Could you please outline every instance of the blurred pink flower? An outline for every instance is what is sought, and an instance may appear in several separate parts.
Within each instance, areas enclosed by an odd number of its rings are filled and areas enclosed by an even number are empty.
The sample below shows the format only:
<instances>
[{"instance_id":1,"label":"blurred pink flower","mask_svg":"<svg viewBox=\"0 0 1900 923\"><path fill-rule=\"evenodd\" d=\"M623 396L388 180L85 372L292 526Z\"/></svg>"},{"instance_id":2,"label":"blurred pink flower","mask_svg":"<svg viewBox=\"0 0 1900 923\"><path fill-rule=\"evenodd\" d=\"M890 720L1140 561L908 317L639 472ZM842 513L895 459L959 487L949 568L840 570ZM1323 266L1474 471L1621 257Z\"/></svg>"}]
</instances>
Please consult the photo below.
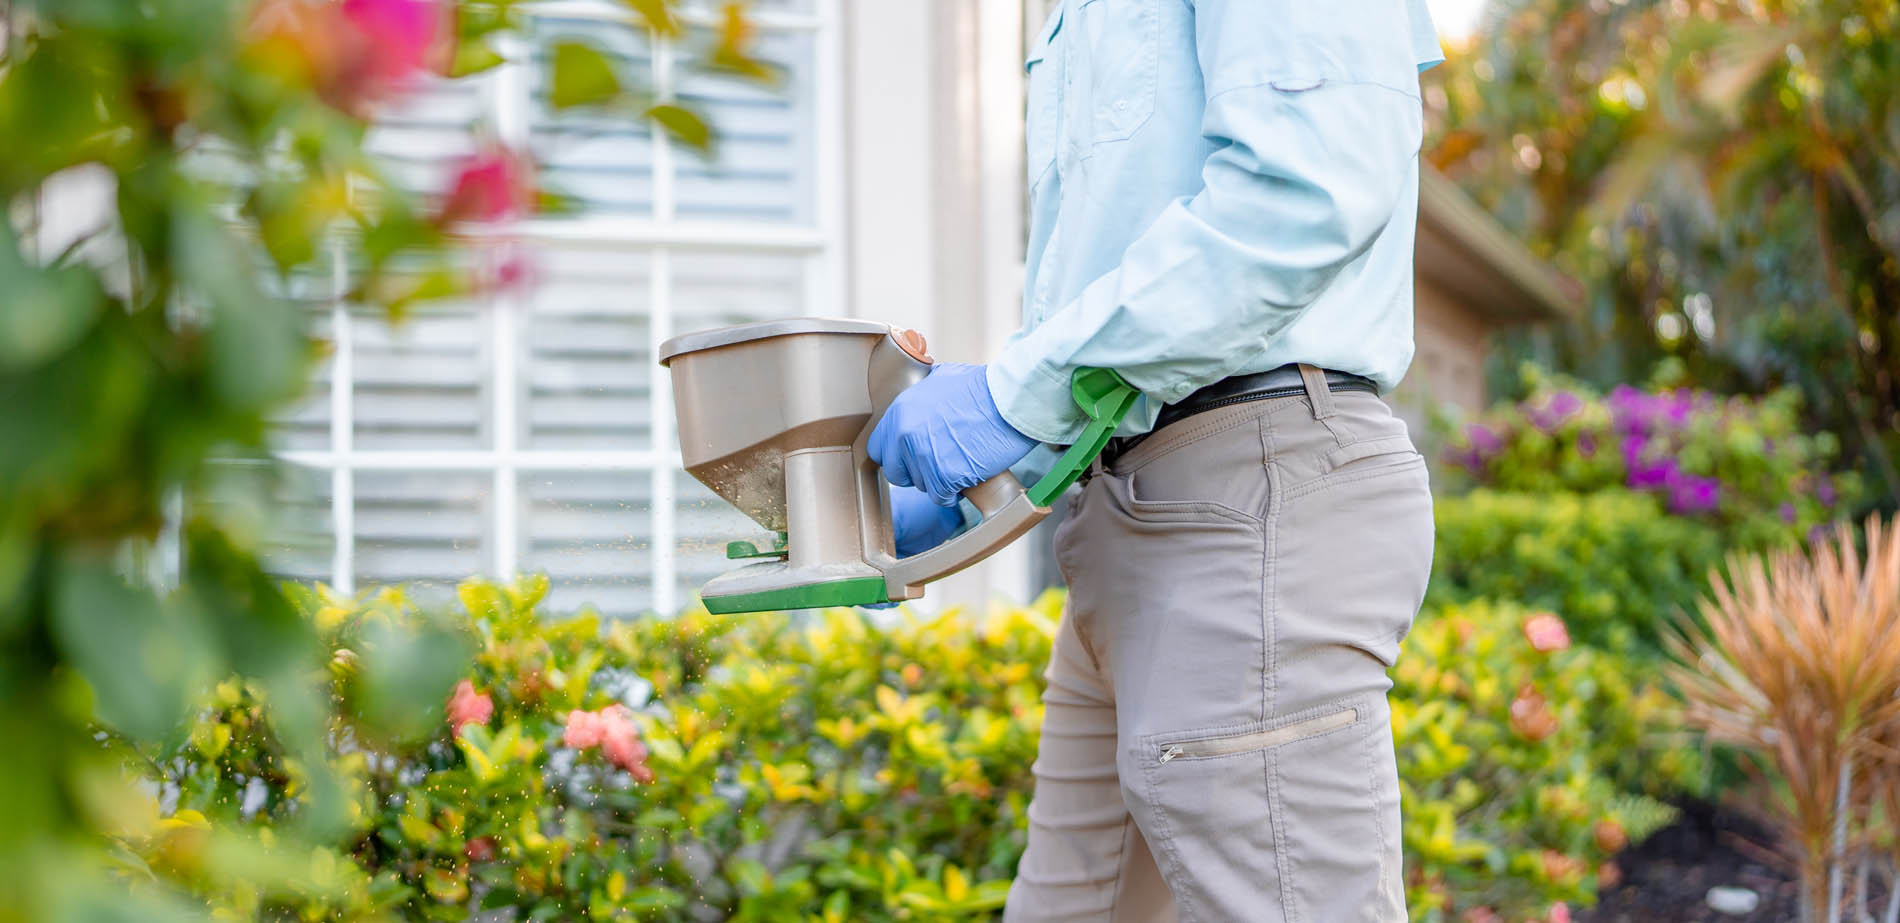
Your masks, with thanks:
<instances>
[{"instance_id":1,"label":"blurred pink flower","mask_svg":"<svg viewBox=\"0 0 1900 923\"><path fill-rule=\"evenodd\" d=\"M634 729L630 725L625 731L610 734L603 740L602 750L611 762L627 771L639 782L653 782L654 774L645 764L648 752Z\"/></svg>"},{"instance_id":2,"label":"blurred pink flower","mask_svg":"<svg viewBox=\"0 0 1900 923\"><path fill-rule=\"evenodd\" d=\"M530 268L526 259L517 253L506 258L496 265L494 271L496 288L512 289L525 285L530 278Z\"/></svg>"},{"instance_id":3,"label":"blurred pink flower","mask_svg":"<svg viewBox=\"0 0 1900 923\"><path fill-rule=\"evenodd\" d=\"M405 89L419 72L428 68L438 41L439 30L443 23L443 9L439 0L343 0L342 16L363 39L362 56L356 62L370 82L369 94L378 97Z\"/></svg>"},{"instance_id":4,"label":"blurred pink flower","mask_svg":"<svg viewBox=\"0 0 1900 923\"><path fill-rule=\"evenodd\" d=\"M448 722L457 736L464 726L470 724L486 725L493 715L494 707L492 699L489 695L476 692L470 680L464 679L457 684L449 700L447 707Z\"/></svg>"},{"instance_id":5,"label":"blurred pink flower","mask_svg":"<svg viewBox=\"0 0 1900 923\"><path fill-rule=\"evenodd\" d=\"M532 210L535 194L530 165L525 158L503 149L487 149L467 158L459 165L454 179L437 216L438 224L446 225L470 221L492 221L519 216Z\"/></svg>"},{"instance_id":6,"label":"blurred pink flower","mask_svg":"<svg viewBox=\"0 0 1900 923\"><path fill-rule=\"evenodd\" d=\"M485 862L493 859L498 852L495 838L491 836L484 836L469 840L465 845L463 851L466 858L472 862Z\"/></svg>"},{"instance_id":7,"label":"blurred pink flower","mask_svg":"<svg viewBox=\"0 0 1900 923\"><path fill-rule=\"evenodd\" d=\"M574 710L569 713L563 737L564 745L583 750L598 746L609 761L632 774L638 782L651 782L654 778L652 771L644 764L649 753L640 739L638 730L625 706L614 704L595 712Z\"/></svg>"},{"instance_id":8,"label":"blurred pink flower","mask_svg":"<svg viewBox=\"0 0 1900 923\"><path fill-rule=\"evenodd\" d=\"M1555 733L1559 726L1559 718L1549 705L1547 700L1527 683L1509 705L1509 722L1511 729L1527 740L1534 742L1540 741Z\"/></svg>"},{"instance_id":9,"label":"blurred pink flower","mask_svg":"<svg viewBox=\"0 0 1900 923\"><path fill-rule=\"evenodd\" d=\"M1609 817L1597 821L1593 828L1593 837L1598 847L1606 853L1616 853L1623 849L1628 843L1627 833L1620 823Z\"/></svg>"},{"instance_id":10,"label":"blurred pink flower","mask_svg":"<svg viewBox=\"0 0 1900 923\"><path fill-rule=\"evenodd\" d=\"M453 12L444 0L345 0L341 3L312 3L301 0L262 0L254 10L248 37L261 61L306 83L331 105L358 118L368 118L374 104L410 90L424 71L440 70L449 49L448 15Z\"/></svg>"},{"instance_id":11,"label":"blurred pink flower","mask_svg":"<svg viewBox=\"0 0 1900 923\"><path fill-rule=\"evenodd\" d=\"M1572 917L1566 902L1557 902L1552 905L1548 915L1548 923L1572 923Z\"/></svg>"},{"instance_id":12,"label":"blurred pink flower","mask_svg":"<svg viewBox=\"0 0 1900 923\"><path fill-rule=\"evenodd\" d=\"M1533 615L1526 619L1522 627L1525 636L1535 650L1546 653L1564 650L1570 645L1570 638L1565 624L1560 617L1552 613L1545 612Z\"/></svg>"},{"instance_id":13,"label":"blurred pink flower","mask_svg":"<svg viewBox=\"0 0 1900 923\"><path fill-rule=\"evenodd\" d=\"M599 745L603 735L604 722L600 714L576 709L569 712L563 737L563 743L567 746L578 749L586 749Z\"/></svg>"}]
</instances>

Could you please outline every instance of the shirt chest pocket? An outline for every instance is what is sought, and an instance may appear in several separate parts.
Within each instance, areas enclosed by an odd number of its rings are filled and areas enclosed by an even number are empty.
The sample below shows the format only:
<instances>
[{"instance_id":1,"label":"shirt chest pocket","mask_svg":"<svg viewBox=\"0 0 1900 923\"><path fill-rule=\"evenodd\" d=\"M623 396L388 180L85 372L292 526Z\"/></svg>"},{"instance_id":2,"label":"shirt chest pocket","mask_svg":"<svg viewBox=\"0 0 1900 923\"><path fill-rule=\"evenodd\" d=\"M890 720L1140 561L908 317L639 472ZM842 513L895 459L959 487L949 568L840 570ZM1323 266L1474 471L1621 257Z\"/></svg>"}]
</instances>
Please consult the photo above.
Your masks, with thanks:
<instances>
[{"instance_id":1,"label":"shirt chest pocket","mask_svg":"<svg viewBox=\"0 0 1900 923\"><path fill-rule=\"evenodd\" d=\"M1053 165L1059 126L1062 61L1056 43L1062 20L1062 7L1058 5L1031 44L1026 60L1026 162L1028 187L1033 190Z\"/></svg>"},{"instance_id":2,"label":"shirt chest pocket","mask_svg":"<svg viewBox=\"0 0 1900 923\"><path fill-rule=\"evenodd\" d=\"M1128 139L1151 117L1155 107L1158 60L1158 0L1082 0L1071 13L1075 21L1069 29L1070 64L1063 89L1068 98L1068 137L1086 158L1089 153L1085 145Z\"/></svg>"}]
</instances>

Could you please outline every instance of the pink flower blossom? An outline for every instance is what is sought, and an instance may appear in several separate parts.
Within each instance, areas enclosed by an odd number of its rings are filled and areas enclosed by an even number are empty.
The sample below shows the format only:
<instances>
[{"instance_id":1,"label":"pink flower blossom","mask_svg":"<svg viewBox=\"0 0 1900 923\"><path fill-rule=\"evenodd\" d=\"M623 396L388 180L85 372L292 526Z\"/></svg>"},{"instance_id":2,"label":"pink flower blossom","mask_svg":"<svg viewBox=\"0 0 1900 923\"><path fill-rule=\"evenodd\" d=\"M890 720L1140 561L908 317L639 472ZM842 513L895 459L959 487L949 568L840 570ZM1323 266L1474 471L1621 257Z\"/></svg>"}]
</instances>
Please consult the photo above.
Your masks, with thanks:
<instances>
[{"instance_id":1,"label":"pink flower blossom","mask_svg":"<svg viewBox=\"0 0 1900 923\"><path fill-rule=\"evenodd\" d=\"M505 150L491 149L479 152L461 162L437 217L438 224L446 225L469 221L492 221L519 216L532 210L535 198L530 166L525 158Z\"/></svg>"},{"instance_id":2,"label":"pink flower blossom","mask_svg":"<svg viewBox=\"0 0 1900 923\"><path fill-rule=\"evenodd\" d=\"M411 89L423 72L438 69L449 49L447 24L450 11L444 0L347 0L312 4L303 0L262 0L254 11L248 37L260 59L306 83L329 104L358 118L368 118L374 105Z\"/></svg>"},{"instance_id":3,"label":"pink flower blossom","mask_svg":"<svg viewBox=\"0 0 1900 923\"><path fill-rule=\"evenodd\" d=\"M1566 902L1557 902L1552 905L1548 914L1548 923L1572 923L1572 917Z\"/></svg>"},{"instance_id":4,"label":"pink flower blossom","mask_svg":"<svg viewBox=\"0 0 1900 923\"><path fill-rule=\"evenodd\" d=\"M1545 612L1532 615L1524 621L1522 629L1525 636L1535 650L1546 653L1564 650L1570 645L1570 638L1565 624L1560 617L1552 613Z\"/></svg>"},{"instance_id":5,"label":"pink flower blossom","mask_svg":"<svg viewBox=\"0 0 1900 923\"><path fill-rule=\"evenodd\" d=\"M448 722L457 736L463 727L470 724L486 725L492 717L494 708L491 696L476 692L470 680L464 679L457 684L449 700L447 707Z\"/></svg>"},{"instance_id":6,"label":"pink flower blossom","mask_svg":"<svg viewBox=\"0 0 1900 923\"><path fill-rule=\"evenodd\" d=\"M363 39L363 55L355 62L369 82L370 95L378 97L405 89L419 72L427 68L437 44L443 16L439 0L343 0L342 15Z\"/></svg>"},{"instance_id":7,"label":"pink flower blossom","mask_svg":"<svg viewBox=\"0 0 1900 923\"><path fill-rule=\"evenodd\" d=\"M649 753L635 731L630 726L623 732L610 733L602 742L602 751L612 763L629 772L637 780L644 783L653 781L653 772L644 764Z\"/></svg>"},{"instance_id":8,"label":"pink flower blossom","mask_svg":"<svg viewBox=\"0 0 1900 923\"><path fill-rule=\"evenodd\" d=\"M625 706L615 704L594 712L575 710L569 712L563 738L564 745L583 750L598 746L610 762L632 774L638 782L651 782L655 776L645 763L648 753Z\"/></svg>"},{"instance_id":9,"label":"pink flower blossom","mask_svg":"<svg viewBox=\"0 0 1900 923\"><path fill-rule=\"evenodd\" d=\"M601 714L576 709L569 712L563 737L563 742L566 746L583 750L599 745L602 739L604 722Z\"/></svg>"},{"instance_id":10,"label":"pink flower blossom","mask_svg":"<svg viewBox=\"0 0 1900 923\"><path fill-rule=\"evenodd\" d=\"M1557 715L1550 707L1547 700L1533 688L1526 684L1509 705L1509 724L1512 730L1527 740L1533 742L1541 741L1557 731L1560 723Z\"/></svg>"},{"instance_id":11,"label":"pink flower blossom","mask_svg":"<svg viewBox=\"0 0 1900 923\"><path fill-rule=\"evenodd\" d=\"M529 280L530 268L525 258L517 254L506 258L496 265L494 271L496 287L503 289L515 289L527 284Z\"/></svg>"}]
</instances>

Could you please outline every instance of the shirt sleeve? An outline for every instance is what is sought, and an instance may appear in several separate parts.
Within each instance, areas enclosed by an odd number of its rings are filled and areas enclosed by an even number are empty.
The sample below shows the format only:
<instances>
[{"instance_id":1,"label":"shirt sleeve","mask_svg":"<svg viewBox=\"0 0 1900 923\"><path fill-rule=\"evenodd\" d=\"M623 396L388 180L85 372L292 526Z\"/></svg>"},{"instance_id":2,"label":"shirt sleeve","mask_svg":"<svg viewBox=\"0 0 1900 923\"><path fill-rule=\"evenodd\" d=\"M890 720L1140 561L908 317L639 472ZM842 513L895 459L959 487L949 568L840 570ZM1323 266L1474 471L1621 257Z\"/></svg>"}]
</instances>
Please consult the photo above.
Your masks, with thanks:
<instances>
[{"instance_id":1,"label":"shirt sleeve","mask_svg":"<svg viewBox=\"0 0 1900 923\"><path fill-rule=\"evenodd\" d=\"M1080 366L1112 368L1152 400L1167 404L1230 374L1261 352L1303 313L1342 268L1367 249L1392 219L1417 160L1423 126L1417 74L1423 51L1395 18L1410 16L1406 0L1196 0L1196 50L1207 98L1201 132L1214 149L1202 167L1203 189L1169 204L1124 253L1119 264L1031 329L1017 333L988 369L988 383L1004 419L1027 436L1055 444L1072 442L1085 422L1070 396L1070 380Z\"/></svg>"}]
</instances>

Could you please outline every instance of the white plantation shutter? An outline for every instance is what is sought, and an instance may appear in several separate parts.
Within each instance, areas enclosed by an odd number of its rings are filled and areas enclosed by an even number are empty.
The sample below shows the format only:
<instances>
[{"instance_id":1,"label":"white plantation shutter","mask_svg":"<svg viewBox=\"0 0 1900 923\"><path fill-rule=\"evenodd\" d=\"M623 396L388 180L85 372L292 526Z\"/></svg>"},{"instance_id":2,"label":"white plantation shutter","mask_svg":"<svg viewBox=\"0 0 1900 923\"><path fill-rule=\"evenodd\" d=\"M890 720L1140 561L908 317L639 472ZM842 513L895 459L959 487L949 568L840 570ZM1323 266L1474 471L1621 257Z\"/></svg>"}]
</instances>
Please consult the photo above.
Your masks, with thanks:
<instances>
[{"instance_id":1,"label":"white plantation shutter","mask_svg":"<svg viewBox=\"0 0 1900 923\"><path fill-rule=\"evenodd\" d=\"M676 252L672 262L676 326L679 330L695 330L807 313L837 313L806 304L809 262L801 257L765 252L688 251Z\"/></svg>"},{"instance_id":2,"label":"white plantation shutter","mask_svg":"<svg viewBox=\"0 0 1900 923\"><path fill-rule=\"evenodd\" d=\"M548 102L551 49L558 41L581 41L607 54L619 74L651 75L654 67L651 42L629 24L574 17L543 16L535 18L534 66L528 71L528 134L539 182L584 214L653 214L655 146L651 127L644 119L582 110L555 111Z\"/></svg>"},{"instance_id":3,"label":"white plantation shutter","mask_svg":"<svg viewBox=\"0 0 1900 923\"><path fill-rule=\"evenodd\" d=\"M812 221L811 174L814 167L813 35L784 33L765 36L756 53L780 66L780 85L768 88L727 75L686 72L678 78L680 102L706 117L717 132L716 154L710 159L689 153L679 157L677 187L678 211L682 219L808 224ZM695 29L692 33L704 41L705 30Z\"/></svg>"},{"instance_id":4,"label":"white plantation shutter","mask_svg":"<svg viewBox=\"0 0 1900 923\"><path fill-rule=\"evenodd\" d=\"M416 470L412 471L365 470L354 472L354 571L359 584L417 584L427 596L439 596L465 577L487 570L483 546L490 532L490 480L485 472Z\"/></svg>"},{"instance_id":5,"label":"white plantation shutter","mask_svg":"<svg viewBox=\"0 0 1900 923\"><path fill-rule=\"evenodd\" d=\"M366 138L366 147L377 156L391 180L401 189L431 200L447 191L457 161L476 152L476 129L487 121L493 78L485 76L467 80L424 79L406 96L380 113L377 122Z\"/></svg>"},{"instance_id":6,"label":"white plantation shutter","mask_svg":"<svg viewBox=\"0 0 1900 923\"><path fill-rule=\"evenodd\" d=\"M676 494L675 511L678 540L673 550L677 562L676 589L679 599L689 600L707 580L731 568L734 563L725 557L726 541L732 538L752 538L764 534L763 529L682 471L675 476Z\"/></svg>"},{"instance_id":7,"label":"white plantation shutter","mask_svg":"<svg viewBox=\"0 0 1900 923\"><path fill-rule=\"evenodd\" d=\"M593 247L585 248L538 248L531 255L538 281L528 296L529 310L517 340L522 391L521 443L535 449L602 450L643 450L652 448L652 393L654 378L664 372L652 358L651 251L633 248Z\"/></svg>"},{"instance_id":8,"label":"white plantation shutter","mask_svg":"<svg viewBox=\"0 0 1900 923\"><path fill-rule=\"evenodd\" d=\"M477 450L490 445L486 392L491 376L489 326L484 316L491 306L484 301L424 303L395 325L368 313L358 313L350 325L354 391L351 424L357 449L406 449Z\"/></svg>"},{"instance_id":9,"label":"white plantation shutter","mask_svg":"<svg viewBox=\"0 0 1900 923\"><path fill-rule=\"evenodd\" d=\"M653 359L658 342L675 333L773 317L830 313L840 234L821 156L843 140L822 135L824 106L835 106L837 61L820 56L834 44L836 0L772 0L753 4L762 54L779 66L784 80L770 89L679 65L680 50L656 47L617 3L585 1L535 4L530 38L508 65L470 81L434 81L382 117L370 140L400 187L429 203L448 188L456 162L489 138L532 155L539 182L572 208L500 228L474 258L492 263L508 252L520 256L533 283L519 290L418 306L399 324L334 303L335 285L316 285L305 295L334 348L304 399L281 417L276 440L294 473L275 498L280 514L265 557L284 576L332 582L347 590L401 582L420 598L446 599L456 581L471 575L549 574L554 612L590 605L615 616L679 608L712 576L728 568L724 543L761 531L679 470L665 371ZM554 111L547 103L549 48L567 37L584 40L710 119L722 140L714 161L680 148L635 117ZM720 15L708 6L686 14L697 41Z\"/></svg>"},{"instance_id":10,"label":"white plantation shutter","mask_svg":"<svg viewBox=\"0 0 1900 923\"><path fill-rule=\"evenodd\" d=\"M652 480L645 471L524 472L521 476L522 530L522 570L546 573L551 579L550 605L557 611L571 611L588 603L608 613L639 612L651 605L654 570L651 540Z\"/></svg>"},{"instance_id":11,"label":"white plantation shutter","mask_svg":"<svg viewBox=\"0 0 1900 923\"><path fill-rule=\"evenodd\" d=\"M288 579L329 581L334 563L335 540L330 472L303 466L285 465L276 472L276 481L266 490L274 512L271 531L261 550L261 558L271 571Z\"/></svg>"}]
</instances>

